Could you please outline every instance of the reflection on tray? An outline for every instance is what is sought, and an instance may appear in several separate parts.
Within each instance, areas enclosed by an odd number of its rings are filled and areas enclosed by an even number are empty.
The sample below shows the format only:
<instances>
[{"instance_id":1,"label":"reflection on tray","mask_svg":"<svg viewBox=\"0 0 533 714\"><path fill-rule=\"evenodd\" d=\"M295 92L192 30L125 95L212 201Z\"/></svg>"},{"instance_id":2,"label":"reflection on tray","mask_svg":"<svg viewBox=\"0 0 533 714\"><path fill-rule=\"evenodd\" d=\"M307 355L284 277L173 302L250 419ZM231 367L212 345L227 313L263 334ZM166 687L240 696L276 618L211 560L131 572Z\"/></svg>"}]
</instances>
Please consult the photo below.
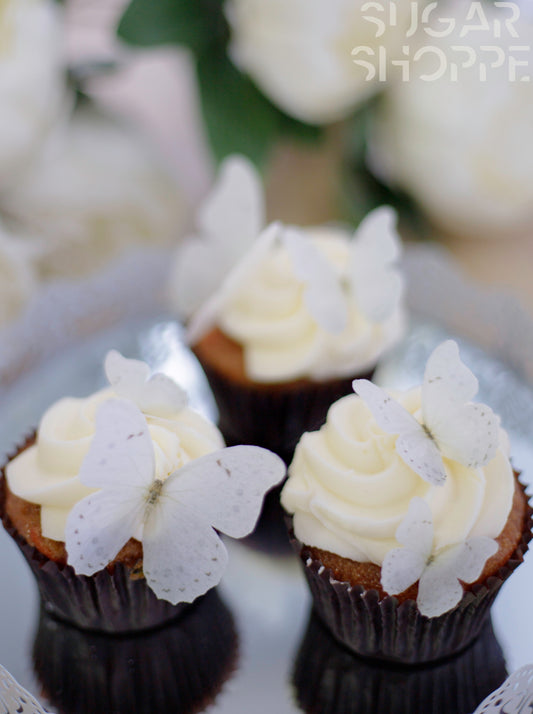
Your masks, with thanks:
<instances>
[{"instance_id":1,"label":"reflection on tray","mask_svg":"<svg viewBox=\"0 0 533 714\"><path fill-rule=\"evenodd\" d=\"M457 656L428 667L401 667L359 658L339 644L324 626L316 615L312 613L295 662L293 679L298 705L307 714L374 714L381 711L390 714L412 714L417 711L426 714L471 714L480 702L506 679L506 670L502 651L495 637L489 620L474 644Z\"/></svg>"},{"instance_id":2,"label":"reflection on tray","mask_svg":"<svg viewBox=\"0 0 533 714\"><path fill-rule=\"evenodd\" d=\"M135 714L150 712L179 712L185 714L201 711L213 700L234 670L237 659L238 643L233 617L214 588L201 598L179 618L160 628L143 633L115 636L79 630L52 618L41 610L33 651L34 668L43 689L43 694L60 714L100 714L104 712Z\"/></svg>"}]
</instances>

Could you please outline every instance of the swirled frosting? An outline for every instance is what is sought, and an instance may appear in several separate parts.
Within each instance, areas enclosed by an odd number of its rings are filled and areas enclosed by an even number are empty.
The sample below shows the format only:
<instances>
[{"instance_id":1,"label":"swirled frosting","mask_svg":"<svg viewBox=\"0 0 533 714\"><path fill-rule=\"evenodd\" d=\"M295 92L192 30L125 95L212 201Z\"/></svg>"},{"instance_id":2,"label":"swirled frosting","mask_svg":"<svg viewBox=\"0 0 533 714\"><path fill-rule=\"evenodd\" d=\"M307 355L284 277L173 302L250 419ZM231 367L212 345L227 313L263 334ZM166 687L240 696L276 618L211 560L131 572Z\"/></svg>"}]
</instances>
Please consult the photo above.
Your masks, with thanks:
<instances>
[{"instance_id":1,"label":"swirled frosting","mask_svg":"<svg viewBox=\"0 0 533 714\"><path fill-rule=\"evenodd\" d=\"M503 529L511 508L514 490L514 476L505 447L506 439L502 437L496 456L483 467L471 468L443 457L447 477L444 486L434 486L425 481L406 465L396 452L395 445L396 437L381 430L364 401L355 394L341 399L330 408L325 425L318 431L304 434L297 448L281 498L285 510L294 515L294 534L302 542L359 562L371 562L381 566L386 553L399 545L395 537L396 530L405 516L411 499L416 496L425 499L431 508L434 526L433 552L474 536L497 537ZM421 390L416 389L394 396L414 417L419 417Z\"/></svg>"},{"instance_id":2,"label":"swirled frosting","mask_svg":"<svg viewBox=\"0 0 533 714\"><path fill-rule=\"evenodd\" d=\"M86 398L64 398L55 403L45 412L39 426L35 445L23 451L6 466L6 477L10 490L16 495L30 502L41 505L41 526L44 537L64 542L66 520L72 506L91 492L77 477L95 431L95 416L98 406L106 400L118 397L109 387ZM165 418L145 414L154 446L156 473L176 469L191 460L223 447L224 442L217 428L193 410L186 407Z\"/></svg>"},{"instance_id":3,"label":"swirled frosting","mask_svg":"<svg viewBox=\"0 0 533 714\"><path fill-rule=\"evenodd\" d=\"M218 325L223 332L243 346L246 374L253 380L260 382L279 382L306 377L319 380L358 374L374 366L378 358L403 335L405 328L405 314L401 302L383 322L373 322L366 318L358 306L353 292L348 289L344 291L348 316L346 327L340 334L332 334L321 327L307 308L304 297L305 285L296 275L287 250L283 243L278 241L272 244L271 249L261 262L253 269L228 301L223 304L217 319ZM334 268L343 284L347 282L347 273L349 264L350 236L341 230L331 228L307 229L316 246Z\"/></svg>"}]
</instances>

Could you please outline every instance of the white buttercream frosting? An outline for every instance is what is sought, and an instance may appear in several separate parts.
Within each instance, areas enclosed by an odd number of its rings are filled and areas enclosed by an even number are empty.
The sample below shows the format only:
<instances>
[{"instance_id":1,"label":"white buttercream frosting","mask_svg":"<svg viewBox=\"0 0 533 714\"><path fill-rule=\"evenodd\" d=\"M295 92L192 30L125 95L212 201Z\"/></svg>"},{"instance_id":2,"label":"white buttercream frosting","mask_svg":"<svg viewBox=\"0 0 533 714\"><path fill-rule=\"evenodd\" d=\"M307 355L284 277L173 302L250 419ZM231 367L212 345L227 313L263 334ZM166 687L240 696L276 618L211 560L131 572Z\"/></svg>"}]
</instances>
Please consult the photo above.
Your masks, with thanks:
<instances>
[{"instance_id":1,"label":"white buttercream frosting","mask_svg":"<svg viewBox=\"0 0 533 714\"><path fill-rule=\"evenodd\" d=\"M412 498L417 496L426 500L431 509L434 526L433 552L475 536L497 537L503 529L511 509L515 485L513 471L508 457L505 438L501 438L496 456L483 467L471 468L443 457L447 480L443 486L434 486L425 481L406 465L395 450L396 437L386 433L380 428L363 400L354 394L341 399L330 408L325 425L318 431L304 434L297 448L281 498L285 510L294 515L295 536L302 542L359 562L371 562L381 566L385 555L399 545L394 536L407 511ZM394 396L411 414L419 417L421 393L419 388Z\"/></svg>"},{"instance_id":2,"label":"white buttercream frosting","mask_svg":"<svg viewBox=\"0 0 533 714\"><path fill-rule=\"evenodd\" d=\"M296 274L284 241L274 241L269 251L232 293L231 298L221 306L217 319L219 329L243 346L246 373L253 380L260 382L276 382L302 378L325 379L359 374L375 366L379 357L403 335L405 328L405 314L401 299L383 322L374 322L365 316L358 306L356 296L349 286L350 248L352 237L343 230L325 227L306 230L316 247L334 269L342 285L347 314L347 324L340 334L333 334L322 327L311 313L305 301L306 285Z\"/></svg>"},{"instance_id":3,"label":"white buttercream frosting","mask_svg":"<svg viewBox=\"0 0 533 714\"><path fill-rule=\"evenodd\" d=\"M38 427L36 444L23 451L7 465L6 476L10 490L17 496L41 506L41 523L43 536L63 542L67 517L73 505L92 492L80 482L78 475L82 462L88 451L95 429L95 416L98 406L107 400L119 396L109 387L86 398L64 398L55 403L45 413ZM156 476L161 469L178 468L187 462L223 447L224 442L217 428L192 409L186 407L164 418L145 414L154 447L156 467Z\"/></svg>"}]
</instances>

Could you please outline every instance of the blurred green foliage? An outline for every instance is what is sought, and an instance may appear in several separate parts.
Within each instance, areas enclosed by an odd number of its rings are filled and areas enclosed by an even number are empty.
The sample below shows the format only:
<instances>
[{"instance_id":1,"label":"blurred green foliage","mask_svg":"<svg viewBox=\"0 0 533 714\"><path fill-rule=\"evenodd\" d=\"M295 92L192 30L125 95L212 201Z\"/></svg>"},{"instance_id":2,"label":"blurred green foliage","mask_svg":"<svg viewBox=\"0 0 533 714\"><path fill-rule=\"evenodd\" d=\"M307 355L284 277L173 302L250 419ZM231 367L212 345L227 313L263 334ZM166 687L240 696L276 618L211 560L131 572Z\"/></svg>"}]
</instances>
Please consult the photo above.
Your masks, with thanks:
<instances>
[{"instance_id":1,"label":"blurred green foliage","mask_svg":"<svg viewBox=\"0 0 533 714\"><path fill-rule=\"evenodd\" d=\"M238 153L246 155L260 168L264 165L271 148L279 138L288 137L307 142L319 142L322 137L322 129L293 119L281 111L265 97L249 77L241 72L230 60L227 53L230 31L223 10L223 0L131 0L118 26L118 36L127 43L138 46L177 45L189 49L194 56L206 134L215 160L220 161L229 154Z\"/></svg>"}]
</instances>

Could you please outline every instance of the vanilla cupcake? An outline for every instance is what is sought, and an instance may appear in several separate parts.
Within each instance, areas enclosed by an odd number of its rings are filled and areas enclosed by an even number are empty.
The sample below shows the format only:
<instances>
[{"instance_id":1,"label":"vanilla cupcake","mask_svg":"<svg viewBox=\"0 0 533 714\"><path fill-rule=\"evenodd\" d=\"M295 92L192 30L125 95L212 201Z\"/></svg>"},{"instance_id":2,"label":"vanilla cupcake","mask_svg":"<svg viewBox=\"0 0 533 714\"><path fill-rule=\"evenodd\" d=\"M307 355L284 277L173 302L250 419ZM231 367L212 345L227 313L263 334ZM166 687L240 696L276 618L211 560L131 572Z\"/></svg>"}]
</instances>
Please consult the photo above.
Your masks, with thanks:
<instances>
[{"instance_id":1,"label":"vanilla cupcake","mask_svg":"<svg viewBox=\"0 0 533 714\"><path fill-rule=\"evenodd\" d=\"M395 218L393 210L384 206L366 218L355 235L334 227L300 228L273 224L265 228L261 189L256 175L244 159L232 158L223 166L219 181L199 215L199 235L184 244L178 251L170 288L172 305L187 324L187 339L207 375L220 411L219 425L228 443L250 443L270 448L289 461L300 434L322 424L330 404L350 391L353 377L371 376L380 357L404 335L403 281L396 266L400 253L400 242L394 228Z\"/></svg>"},{"instance_id":2,"label":"vanilla cupcake","mask_svg":"<svg viewBox=\"0 0 533 714\"><path fill-rule=\"evenodd\" d=\"M365 380L354 381L355 393L340 400L330 408L325 425L319 431L302 435L280 501L292 518L291 528L314 599L316 610L337 638L360 654L403 662L432 661L462 649L478 635L501 583L521 561L531 535L531 509L510 464L507 439L490 407L470 401L477 391L477 379L460 361L456 343L449 341L440 345L429 359L422 387L392 397Z\"/></svg>"},{"instance_id":3,"label":"vanilla cupcake","mask_svg":"<svg viewBox=\"0 0 533 714\"><path fill-rule=\"evenodd\" d=\"M280 458L265 450L246 447L227 449L217 428L188 407L185 391L163 374L150 375L149 367L138 360L127 360L114 350L106 357L106 372L111 386L83 399L63 398L46 411L36 433L10 458L2 471L0 511L4 525L17 542L35 574L46 610L56 616L86 629L122 631L150 628L178 614L185 606L219 582L227 560L227 551L214 529L239 538L249 533L255 525L265 492L283 478L285 470Z\"/></svg>"}]
</instances>

